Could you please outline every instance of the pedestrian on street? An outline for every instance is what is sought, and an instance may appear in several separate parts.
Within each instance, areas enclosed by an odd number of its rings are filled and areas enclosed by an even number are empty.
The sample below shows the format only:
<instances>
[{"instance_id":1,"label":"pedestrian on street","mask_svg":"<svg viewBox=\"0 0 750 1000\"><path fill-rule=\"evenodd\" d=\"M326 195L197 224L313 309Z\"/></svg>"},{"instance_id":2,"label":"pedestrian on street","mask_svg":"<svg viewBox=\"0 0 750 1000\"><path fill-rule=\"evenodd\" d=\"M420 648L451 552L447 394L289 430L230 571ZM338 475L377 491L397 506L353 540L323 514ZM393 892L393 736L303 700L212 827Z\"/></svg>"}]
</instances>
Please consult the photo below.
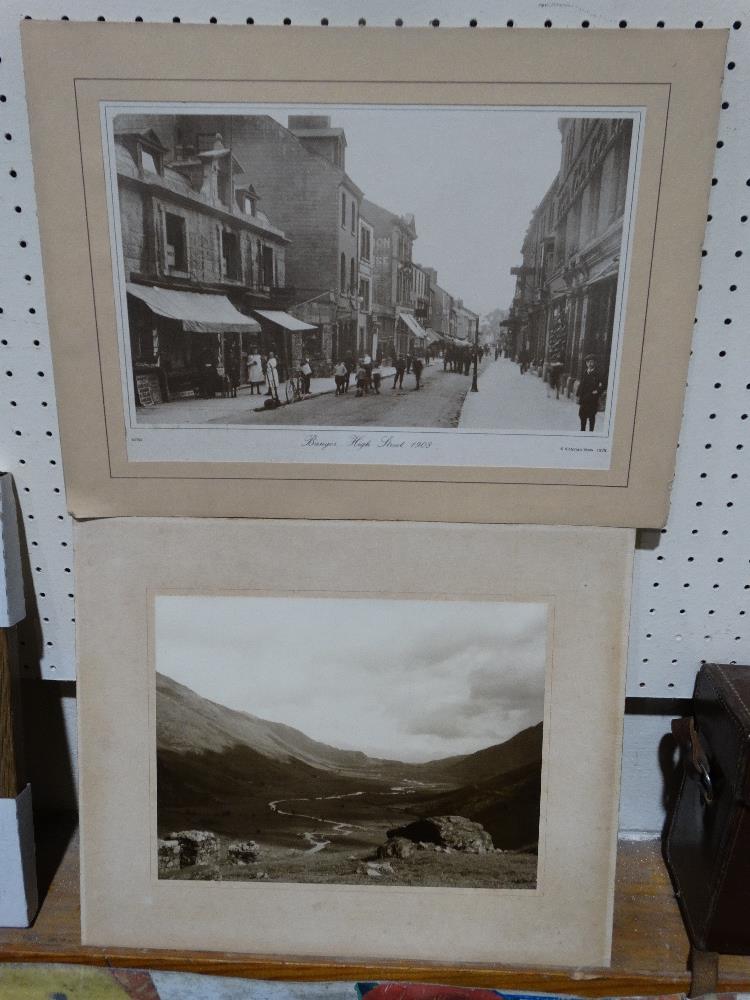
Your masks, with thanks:
<instances>
[{"instance_id":1,"label":"pedestrian on street","mask_svg":"<svg viewBox=\"0 0 750 1000\"><path fill-rule=\"evenodd\" d=\"M406 354L406 373L410 373L412 368L413 360L413 356L410 354Z\"/></svg>"},{"instance_id":2,"label":"pedestrian on street","mask_svg":"<svg viewBox=\"0 0 750 1000\"><path fill-rule=\"evenodd\" d=\"M251 396L257 391L257 396L261 396L261 387L265 381L265 376L263 370L263 362L260 354L255 348L248 358L248 376Z\"/></svg>"},{"instance_id":3,"label":"pedestrian on street","mask_svg":"<svg viewBox=\"0 0 750 1000\"><path fill-rule=\"evenodd\" d=\"M372 367L371 376L371 383L373 391L377 394L380 394L380 390L382 375L380 364L377 360Z\"/></svg>"},{"instance_id":4,"label":"pedestrian on street","mask_svg":"<svg viewBox=\"0 0 750 1000\"><path fill-rule=\"evenodd\" d=\"M230 398L236 398L241 376L241 356L237 348L233 348L230 352L227 362L227 375Z\"/></svg>"},{"instance_id":5,"label":"pedestrian on street","mask_svg":"<svg viewBox=\"0 0 750 1000\"><path fill-rule=\"evenodd\" d=\"M403 381L406 368L406 361L403 356L399 356L395 363L395 371L393 388L394 392L398 388L403 388Z\"/></svg>"},{"instance_id":6,"label":"pedestrian on street","mask_svg":"<svg viewBox=\"0 0 750 1000\"><path fill-rule=\"evenodd\" d=\"M345 388L348 378L346 364L342 361L338 361L334 368L334 374L336 389L336 396L341 395L345 392Z\"/></svg>"},{"instance_id":7,"label":"pedestrian on street","mask_svg":"<svg viewBox=\"0 0 750 1000\"><path fill-rule=\"evenodd\" d=\"M465 349L464 358L464 375L468 376L471 372L472 359L472 353L469 349Z\"/></svg>"},{"instance_id":8,"label":"pedestrian on street","mask_svg":"<svg viewBox=\"0 0 750 1000\"><path fill-rule=\"evenodd\" d=\"M522 375L528 370L530 361L530 353L527 347L522 347L519 353L518 358L520 373Z\"/></svg>"},{"instance_id":9,"label":"pedestrian on street","mask_svg":"<svg viewBox=\"0 0 750 1000\"><path fill-rule=\"evenodd\" d=\"M560 396L560 381L564 365L563 361L558 359L549 363L548 374L549 380L548 384L547 397L549 398L554 390L557 400Z\"/></svg>"},{"instance_id":10,"label":"pedestrian on street","mask_svg":"<svg viewBox=\"0 0 750 1000\"><path fill-rule=\"evenodd\" d=\"M585 432L587 423L589 432L594 432L596 415L598 411L601 397L604 390L603 382L596 369L596 359L592 354L585 358L586 369L579 384L577 395L579 406L580 430Z\"/></svg>"},{"instance_id":11,"label":"pedestrian on street","mask_svg":"<svg viewBox=\"0 0 750 1000\"><path fill-rule=\"evenodd\" d=\"M309 358L305 355L300 370L302 382L302 391L304 395L310 395L311 379L313 370L310 364Z\"/></svg>"},{"instance_id":12,"label":"pedestrian on street","mask_svg":"<svg viewBox=\"0 0 750 1000\"><path fill-rule=\"evenodd\" d=\"M279 399L278 391L279 389L279 382L278 363L274 352L269 352L266 368L266 378L268 386L268 395L278 403Z\"/></svg>"},{"instance_id":13,"label":"pedestrian on street","mask_svg":"<svg viewBox=\"0 0 750 1000\"><path fill-rule=\"evenodd\" d=\"M356 381L356 396L360 397L369 393L369 374L365 366L361 363L357 370Z\"/></svg>"},{"instance_id":14,"label":"pedestrian on street","mask_svg":"<svg viewBox=\"0 0 750 1000\"><path fill-rule=\"evenodd\" d=\"M421 358L416 355L413 359L412 365L416 381L415 390L419 390L421 386L420 384L423 367L423 362Z\"/></svg>"}]
</instances>

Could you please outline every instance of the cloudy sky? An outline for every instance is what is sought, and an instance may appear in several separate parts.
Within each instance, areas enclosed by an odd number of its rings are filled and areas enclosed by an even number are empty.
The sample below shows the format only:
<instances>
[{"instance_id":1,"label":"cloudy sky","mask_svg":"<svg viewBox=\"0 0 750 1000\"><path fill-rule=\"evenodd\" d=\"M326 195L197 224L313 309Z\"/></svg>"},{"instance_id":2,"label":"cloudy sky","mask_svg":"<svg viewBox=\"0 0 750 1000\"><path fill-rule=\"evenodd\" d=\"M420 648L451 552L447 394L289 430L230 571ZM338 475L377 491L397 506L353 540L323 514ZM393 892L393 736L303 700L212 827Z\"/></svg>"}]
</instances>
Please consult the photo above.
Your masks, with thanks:
<instances>
[{"instance_id":1,"label":"cloudy sky","mask_svg":"<svg viewBox=\"0 0 750 1000\"><path fill-rule=\"evenodd\" d=\"M509 269L520 262L521 243L532 213L556 175L559 167L561 146L557 111L515 111L481 108L388 107L384 108L288 106L257 106L286 126L288 114L328 114L332 125L346 129L346 171L369 199L398 214L414 213L418 237L414 247L414 261L437 268L439 284L474 310L483 313L510 305L516 283Z\"/></svg>"},{"instance_id":2,"label":"cloudy sky","mask_svg":"<svg viewBox=\"0 0 750 1000\"><path fill-rule=\"evenodd\" d=\"M157 596L156 602L156 669L213 701L297 728L316 739L337 747L362 750L372 756L418 761L469 753L504 740L543 719L547 608L543 604L520 603L310 598Z\"/></svg>"}]
</instances>

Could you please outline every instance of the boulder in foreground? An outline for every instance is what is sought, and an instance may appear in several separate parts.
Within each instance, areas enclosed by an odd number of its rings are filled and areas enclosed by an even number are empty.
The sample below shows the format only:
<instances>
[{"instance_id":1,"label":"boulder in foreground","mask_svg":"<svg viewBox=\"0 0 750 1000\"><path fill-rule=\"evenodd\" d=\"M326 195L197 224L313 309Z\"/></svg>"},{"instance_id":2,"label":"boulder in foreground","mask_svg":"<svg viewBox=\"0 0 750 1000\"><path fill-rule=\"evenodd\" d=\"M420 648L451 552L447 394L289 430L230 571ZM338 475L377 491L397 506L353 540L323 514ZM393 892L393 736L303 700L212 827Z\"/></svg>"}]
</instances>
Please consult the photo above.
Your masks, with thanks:
<instances>
[{"instance_id":1,"label":"boulder in foreground","mask_svg":"<svg viewBox=\"0 0 750 1000\"><path fill-rule=\"evenodd\" d=\"M168 839L179 843L180 857L180 867L211 864L218 860L218 843L215 834L209 831L193 830L188 830L171 833Z\"/></svg>"},{"instance_id":2,"label":"boulder in foreground","mask_svg":"<svg viewBox=\"0 0 750 1000\"><path fill-rule=\"evenodd\" d=\"M490 834L478 823L461 816L453 815L425 817L402 827L387 831L389 841L399 837L417 843L429 843L454 850L480 854L494 851L494 846Z\"/></svg>"}]
</instances>

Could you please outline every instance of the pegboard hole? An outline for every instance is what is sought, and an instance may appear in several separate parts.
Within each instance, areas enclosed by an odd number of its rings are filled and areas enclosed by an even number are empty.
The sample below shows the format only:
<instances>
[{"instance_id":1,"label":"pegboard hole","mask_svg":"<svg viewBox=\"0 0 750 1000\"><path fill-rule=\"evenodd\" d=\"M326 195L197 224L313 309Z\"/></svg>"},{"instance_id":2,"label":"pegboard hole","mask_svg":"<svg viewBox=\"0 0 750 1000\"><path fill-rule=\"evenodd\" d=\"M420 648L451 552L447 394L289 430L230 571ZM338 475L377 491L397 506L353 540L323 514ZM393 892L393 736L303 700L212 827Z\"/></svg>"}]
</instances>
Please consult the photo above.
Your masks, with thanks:
<instances>
[{"instance_id":1,"label":"pegboard hole","mask_svg":"<svg viewBox=\"0 0 750 1000\"><path fill-rule=\"evenodd\" d=\"M581 27L585 29L589 28L591 23L587 20L585 20L581 22Z\"/></svg>"}]
</instances>

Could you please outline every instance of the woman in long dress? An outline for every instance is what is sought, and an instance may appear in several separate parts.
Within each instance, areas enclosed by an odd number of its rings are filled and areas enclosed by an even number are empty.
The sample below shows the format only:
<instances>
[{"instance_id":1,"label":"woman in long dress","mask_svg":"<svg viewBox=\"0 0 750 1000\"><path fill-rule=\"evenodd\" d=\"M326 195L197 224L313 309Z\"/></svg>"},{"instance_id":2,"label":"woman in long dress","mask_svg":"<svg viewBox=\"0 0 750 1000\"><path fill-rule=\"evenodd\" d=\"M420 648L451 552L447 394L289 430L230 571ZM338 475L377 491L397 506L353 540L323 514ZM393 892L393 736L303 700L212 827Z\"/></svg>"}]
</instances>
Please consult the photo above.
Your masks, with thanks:
<instances>
[{"instance_id":1,"label":"woman in long dress","mask_svg":"<svg viewBox=\"0 0 750 1000\"><path fill-rule=\"evenodd\" d=\"M269 392L274 400L279 401L279 384L278 363L274 352L269 352L266 373L266 378Z\"/></svg>"},{"instance_id":2,"label":"woman in long dress","mask_svg":"<svg viewBox=\"0 0 750 1000\"><path fill-rule=\"evenodd\" d=\"M248 377L250 385L251 395L257 390L257 394L261 396L261 386L265 383L266 379L263 372L262 358L259 352L256 350L248 356Z\"/></svg>"}]
</instances>

